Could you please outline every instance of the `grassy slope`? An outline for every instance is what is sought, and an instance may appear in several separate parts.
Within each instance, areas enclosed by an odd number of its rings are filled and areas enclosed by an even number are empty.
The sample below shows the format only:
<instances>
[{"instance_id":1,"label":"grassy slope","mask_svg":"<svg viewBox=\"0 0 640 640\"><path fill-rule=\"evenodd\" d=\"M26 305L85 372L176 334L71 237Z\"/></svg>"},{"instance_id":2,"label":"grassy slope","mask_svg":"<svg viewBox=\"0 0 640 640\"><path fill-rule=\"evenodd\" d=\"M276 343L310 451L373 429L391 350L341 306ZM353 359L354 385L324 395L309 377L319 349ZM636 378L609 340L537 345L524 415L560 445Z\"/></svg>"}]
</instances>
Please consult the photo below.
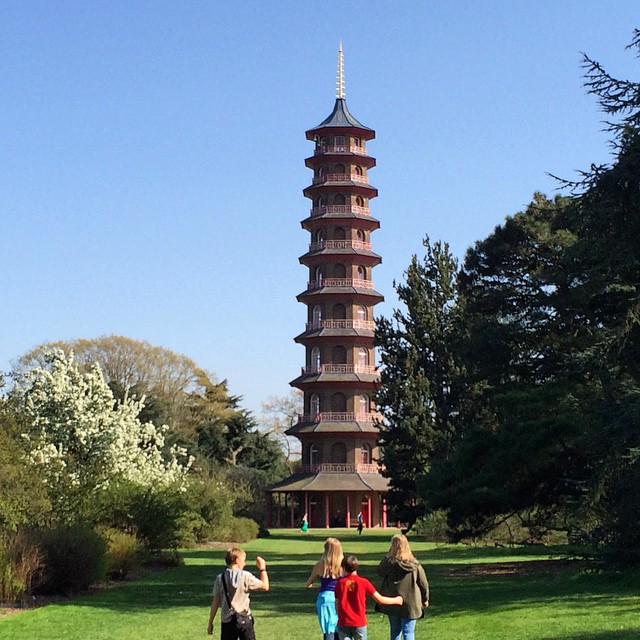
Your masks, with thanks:
<instances>
[{"instance_id":1,"label":"grassy slope","mask_svg":"<svg viewBox=\"0 0 640 640\"><path fill-rule=\"evenodd\" d=\"M573 566L547 571L538 569L515 575L492 571L489 563L540 560L550 557L538 549L476 549L412 542L413 550L427 569L432 591L431 606L425 619L419 622L417 637L432 640L508 639L529 640L569 639L574 640L632 640L640 637L638 574L589 574ZM179 640L205 636L211 581L223 566L223 549L198 549L185 552L185 566L158 573L140 582L130 583L75 600L26 612L0 620L0 638L7 640L46 638L50 640L152 640ZM312 531L303 536L300 532L277 530L271 538L258 540L245 546L252 561L257 552L267 558L272 582L271 592L252 595L258 639L263 640L321 638L314 611L315 590L304 590L304 583L314 562L320 556L327 531ZM345 552L359 555L362 574L377 582L374 568L387 550L391 532L370 531L361 536L344 530L335 532L343 542ZM369 640L385 640L389 637L386 618L369 608ZM468 567L472 563L486 563L487 571ZM219 619L213 636L219 638Z\"/></svg>"}]
</instances>

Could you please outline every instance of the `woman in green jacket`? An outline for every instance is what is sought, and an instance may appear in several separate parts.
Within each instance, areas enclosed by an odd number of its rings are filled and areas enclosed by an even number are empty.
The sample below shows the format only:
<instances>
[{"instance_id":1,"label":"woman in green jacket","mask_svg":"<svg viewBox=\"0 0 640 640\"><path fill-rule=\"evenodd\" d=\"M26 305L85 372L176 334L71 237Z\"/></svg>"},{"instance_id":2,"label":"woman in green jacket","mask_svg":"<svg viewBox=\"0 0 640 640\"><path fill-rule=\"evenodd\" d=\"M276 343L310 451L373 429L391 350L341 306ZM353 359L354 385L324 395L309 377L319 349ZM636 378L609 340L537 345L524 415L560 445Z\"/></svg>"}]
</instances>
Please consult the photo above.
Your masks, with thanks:
<instances>
[{"instance_id":1,"label":"woman in green jacket","mask_svg":"<svg viewBox=\"0 0 640 640\"><path fill-rule=\"evenodd\" d=\"M423 608L429 607L429 586L424 569L412 554L408 540L403 534L393 535L389 551L379 565L377 572L382 578L382 585L379 591L386 596L402 596L405 604L390 606L380 605L378 609L389 617L390 631L390 640L415 640L415 631L416 621L424 615Z\"/></svg>"}]
</instances>

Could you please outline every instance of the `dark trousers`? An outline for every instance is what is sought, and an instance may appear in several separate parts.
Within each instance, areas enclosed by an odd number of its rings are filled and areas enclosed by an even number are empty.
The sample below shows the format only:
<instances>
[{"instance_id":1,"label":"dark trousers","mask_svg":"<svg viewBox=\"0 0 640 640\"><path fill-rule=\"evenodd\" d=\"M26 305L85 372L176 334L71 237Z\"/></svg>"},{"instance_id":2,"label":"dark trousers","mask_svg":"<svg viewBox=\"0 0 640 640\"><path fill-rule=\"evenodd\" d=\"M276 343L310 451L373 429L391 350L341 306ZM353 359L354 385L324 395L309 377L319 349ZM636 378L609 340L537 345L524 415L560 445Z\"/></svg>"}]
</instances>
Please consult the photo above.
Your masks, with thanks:
<instances>
[{"instance_id":1,"label":"dark trousers","mask_svg":"<svg viewBox=\"0 0 640 640\"><path fill-rule=\"evenodd\" d=\"M235 620L228 622L221 622L221 640L255 640L253 621L251 626L243 630L239 630L236 625Z\"/></svg>"}]
</instances>

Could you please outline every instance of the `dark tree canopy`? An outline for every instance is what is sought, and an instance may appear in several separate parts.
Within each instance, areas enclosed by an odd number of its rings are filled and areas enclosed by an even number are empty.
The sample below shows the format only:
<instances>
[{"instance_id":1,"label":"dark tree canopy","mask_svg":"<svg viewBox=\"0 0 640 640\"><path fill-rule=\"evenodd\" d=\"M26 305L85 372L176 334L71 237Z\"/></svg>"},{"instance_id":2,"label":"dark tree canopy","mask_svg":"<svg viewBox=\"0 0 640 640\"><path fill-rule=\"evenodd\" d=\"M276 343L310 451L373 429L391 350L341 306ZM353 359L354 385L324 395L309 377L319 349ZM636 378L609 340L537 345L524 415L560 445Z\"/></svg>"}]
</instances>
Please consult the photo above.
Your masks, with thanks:
<instances>
[{"instance_id":1,"label":"dark tree canopy","mask_svg":"<svg viewBox=\"0 0 640 640\"><path fill-rule=\"evenodd\" d=\"M377 323L376 338L381 365L381 388L376 398L383 419L380 424L380 442L385 475L390 479L389 503L393 517L411 526L424 511L426 506L419 503L415 479L428 471L434 458L444 458L448 455L455 429L455 416L458 411L458 385L459 369L453 355L451 342L454 338L457 314L456 299L457 263L450 254L448 246L437 242L433 244L426 237L424 259L414 256L405 274L405 282L394 286L404 310L394 310L392 319L380 318Z\"/></svg>"}]
</instances>

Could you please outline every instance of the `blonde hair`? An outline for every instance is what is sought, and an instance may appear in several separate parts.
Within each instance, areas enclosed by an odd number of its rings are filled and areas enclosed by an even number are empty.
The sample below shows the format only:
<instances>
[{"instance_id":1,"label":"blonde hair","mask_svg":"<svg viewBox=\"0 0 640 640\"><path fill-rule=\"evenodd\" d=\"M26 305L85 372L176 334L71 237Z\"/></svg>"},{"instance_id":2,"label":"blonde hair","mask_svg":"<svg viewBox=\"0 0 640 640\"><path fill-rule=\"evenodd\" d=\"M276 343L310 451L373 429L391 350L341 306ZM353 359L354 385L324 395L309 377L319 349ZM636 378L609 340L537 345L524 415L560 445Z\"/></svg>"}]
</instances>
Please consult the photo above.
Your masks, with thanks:
<instances>
[{"instance_id":1,"label":"blonde hair","mask_svg":"<svg viewBox=\"0 0 640 640\"><path fill-rule=\"evenodd\" d=\"M240 558L246 558L246 552L242 549L238 547L233 547L228 549L226 554L225 559L227 566L230 566L235 563Z\"/></svg>"},{"instance_id":2,"label":"blonde hair","mask_svg":"<svg viewBox=\"0 0 640 640\"><path fill-rule=\"evenodd\" d=\"M323 578L338 578L340 575L341 564L343 559L343 553L342 546L339 540L330 536L325 542L324 547L324 552L320 562Z\"/></svg>"},{"instance_id":3,"label":"blonde hair","mask_svg":"<svg viewBox=\"0 0 640 640\"><path fill-rule=\"evenodd\" d=\"M391 540L391 545L387 555L388 558L397 558L401 560L413 560L414 558L410 548L409 542L405 535L401 534L395 534Z\"/></svg>"}]
</instances>

